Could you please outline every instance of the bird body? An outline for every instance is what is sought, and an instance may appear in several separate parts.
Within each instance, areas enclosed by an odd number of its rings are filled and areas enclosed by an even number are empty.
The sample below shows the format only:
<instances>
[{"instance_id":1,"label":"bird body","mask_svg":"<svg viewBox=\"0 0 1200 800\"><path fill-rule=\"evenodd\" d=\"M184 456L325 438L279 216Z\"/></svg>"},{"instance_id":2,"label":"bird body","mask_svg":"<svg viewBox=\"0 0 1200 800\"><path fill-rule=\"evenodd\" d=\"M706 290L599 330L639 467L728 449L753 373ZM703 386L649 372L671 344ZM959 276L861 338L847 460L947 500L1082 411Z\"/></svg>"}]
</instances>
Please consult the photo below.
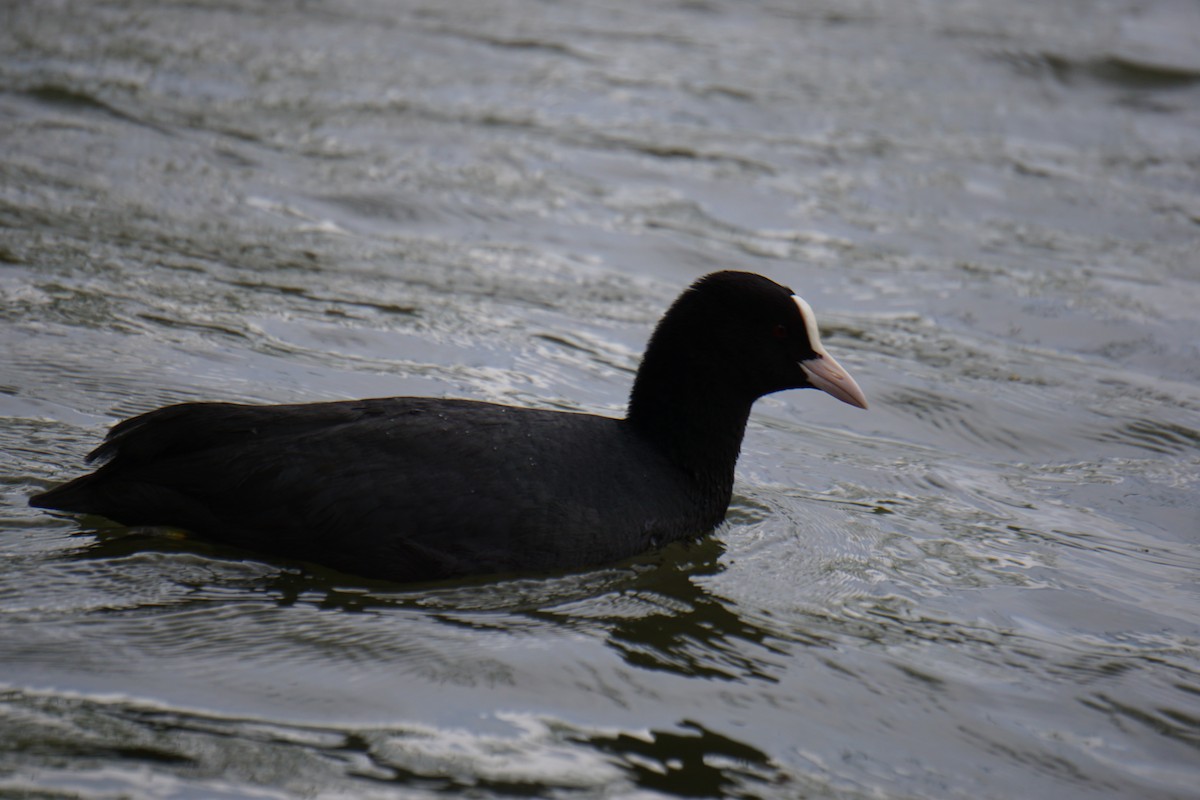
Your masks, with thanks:
<instances>
[{"instance_id":1,"label":"bird body","mask_svg":"<svg viewBox=\"0 0 1200 800\"><path fill-rule=\"evenodd\" d=\"M176 527L244 548L314 562L355 574L401 581L429 580L464 575L566 569L608 563L711 530L723 519L731 497L736 460L753 400L770 391L835 382L826 391L865 408L861 391L822 348L808 308L785 288L757 275L726 272L702 278L670 308L648 345L625 419L453 399L402 397L291 405L189 403L158 409L117 424L88 460L103 463L96 471L30 499L35 506L104 516L127 525Z\"/></svg>"}]
</instances>

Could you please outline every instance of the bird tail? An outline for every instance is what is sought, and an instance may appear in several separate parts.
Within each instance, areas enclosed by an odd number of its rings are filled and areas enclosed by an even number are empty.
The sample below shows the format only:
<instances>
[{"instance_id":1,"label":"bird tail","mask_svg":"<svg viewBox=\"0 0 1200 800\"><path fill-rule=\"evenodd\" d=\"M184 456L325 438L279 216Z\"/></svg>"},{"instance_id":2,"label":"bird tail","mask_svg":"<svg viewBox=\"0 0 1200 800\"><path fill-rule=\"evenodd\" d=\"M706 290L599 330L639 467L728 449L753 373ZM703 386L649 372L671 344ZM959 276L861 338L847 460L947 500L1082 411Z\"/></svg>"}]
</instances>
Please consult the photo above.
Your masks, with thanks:
<instances>
[{"instance_id":1,"label":"bird tail","mask_svg":"<svg viewBox=\"0 0 1200 800\"><path fill-rule=\"evenodd\" d=\"M79 477L67 483L44 492L33 495L27 500L31 507L79 513L95 513L97 499L94 491L95 473Z\"/></svg>"}]
</instances>

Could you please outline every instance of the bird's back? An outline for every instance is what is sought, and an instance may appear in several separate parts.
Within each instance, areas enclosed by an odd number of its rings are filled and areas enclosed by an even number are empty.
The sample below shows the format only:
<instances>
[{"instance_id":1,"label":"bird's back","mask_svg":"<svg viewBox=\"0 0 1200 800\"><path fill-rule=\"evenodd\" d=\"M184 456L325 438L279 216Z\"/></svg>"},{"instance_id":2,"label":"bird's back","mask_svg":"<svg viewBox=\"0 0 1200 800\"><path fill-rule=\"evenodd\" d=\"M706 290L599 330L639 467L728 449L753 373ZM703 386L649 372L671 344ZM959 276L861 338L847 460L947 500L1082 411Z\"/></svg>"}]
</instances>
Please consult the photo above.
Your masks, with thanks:
<instances>
[{"instance_id":1,"label":"bird's back","mask_svg":"<svg viewBox=\"0 0 1200 800\"><path fill-rule=\"evenodd\" d=\"M284 406L195 403L164 408L118 424L91 457L106 462L99 470L33 499L38 506L98 514L125 524L175 526L230 544L316 561L354 573L404 580L477 573L552 569L613 561L674 539L704 533L719 522L729 497L718 497L660 454L621 420L468 401L419 398L382 399Z\"/></svg>"}]
</instances>

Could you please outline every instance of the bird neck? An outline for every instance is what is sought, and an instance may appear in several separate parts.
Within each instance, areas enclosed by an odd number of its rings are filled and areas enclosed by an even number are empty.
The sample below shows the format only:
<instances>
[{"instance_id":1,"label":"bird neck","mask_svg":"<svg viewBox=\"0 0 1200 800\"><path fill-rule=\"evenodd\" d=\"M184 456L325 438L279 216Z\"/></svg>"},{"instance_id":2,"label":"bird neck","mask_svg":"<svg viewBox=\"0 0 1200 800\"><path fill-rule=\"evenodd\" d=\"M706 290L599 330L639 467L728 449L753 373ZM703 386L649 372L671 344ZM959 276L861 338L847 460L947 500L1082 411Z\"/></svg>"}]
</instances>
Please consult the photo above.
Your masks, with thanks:
<instances>
[{"instance_id":1,"label":"bird neck","mask_svg":"<svg viewBox=\"0 0 1200 800\"><path fill-rule=\"evenodd\" d=\"M681 370L666 372L642 368L631 393L626 420L635 430L701 484L727 498L732 489L735 468L753 401L736 395L716 376L709 379Z\"/></svg>"}]
</instances>

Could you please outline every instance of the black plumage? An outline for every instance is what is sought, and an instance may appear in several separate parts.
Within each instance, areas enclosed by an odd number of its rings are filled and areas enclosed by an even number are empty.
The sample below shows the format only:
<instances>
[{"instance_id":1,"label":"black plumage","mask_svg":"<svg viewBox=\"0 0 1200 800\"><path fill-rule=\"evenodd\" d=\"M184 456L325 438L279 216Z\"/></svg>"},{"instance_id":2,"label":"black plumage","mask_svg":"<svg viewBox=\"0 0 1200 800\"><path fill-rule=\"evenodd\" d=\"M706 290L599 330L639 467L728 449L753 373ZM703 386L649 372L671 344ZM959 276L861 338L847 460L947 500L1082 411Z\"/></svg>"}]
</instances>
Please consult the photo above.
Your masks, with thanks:
<instances>
[{"instance_id":1,"label":"black plumage","mask_svg":"<svg viewBox=\"0 0 1200 800\"><path fill-rule=\"evenodd\" d=\"M707 533L723 519L731 497L736 460L752 404L759 396L784 389L816 387L865 409L863 393L822 347L809 307L786 288L753 273L723 272L704 277L682 294L658 323L638 371L625 419L460 400L404 397L293 405L189 403L159 409L116 424L88 460L103 463L96 471L30 499L33 506L100 515L127 525L170 526L250 549L319 563L351 573L400 581L428 580L461 575L563 569L612 562L675 540Z\"/></svg>"}]
</instances>

